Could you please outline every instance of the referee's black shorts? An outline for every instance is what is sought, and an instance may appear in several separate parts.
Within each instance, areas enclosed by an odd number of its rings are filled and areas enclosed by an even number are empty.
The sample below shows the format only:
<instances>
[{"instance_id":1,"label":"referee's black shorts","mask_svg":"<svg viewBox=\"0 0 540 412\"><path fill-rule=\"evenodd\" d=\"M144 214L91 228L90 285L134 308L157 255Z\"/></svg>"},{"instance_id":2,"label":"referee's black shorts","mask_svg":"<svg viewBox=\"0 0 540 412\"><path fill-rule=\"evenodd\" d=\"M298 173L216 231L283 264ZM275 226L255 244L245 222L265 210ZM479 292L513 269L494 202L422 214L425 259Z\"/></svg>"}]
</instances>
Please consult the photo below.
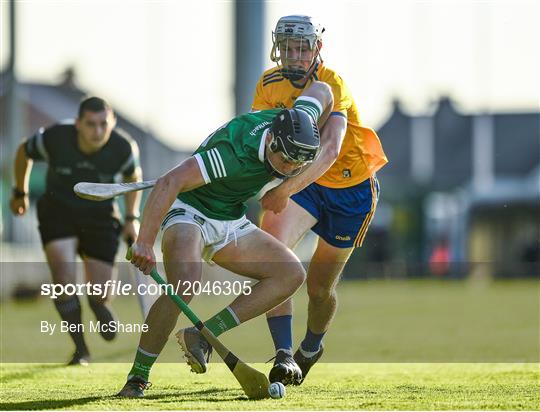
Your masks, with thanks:
<instances>
[{"instance_id":1,"label":"referee's black shorts","mask_svg":"<svg viewBox=\"0 0 540 412\"><path fill-rule=\"evenodd\" d=\"M111 215L110 211L106 210L82 209L66 206L45 195L38 199L37 210L41 239L44 246L51 241L64 238L74 237L78 238L78 254L113 264L119 245L119 237L122 227L118 219Z\"/></svg>"}]
</instances>

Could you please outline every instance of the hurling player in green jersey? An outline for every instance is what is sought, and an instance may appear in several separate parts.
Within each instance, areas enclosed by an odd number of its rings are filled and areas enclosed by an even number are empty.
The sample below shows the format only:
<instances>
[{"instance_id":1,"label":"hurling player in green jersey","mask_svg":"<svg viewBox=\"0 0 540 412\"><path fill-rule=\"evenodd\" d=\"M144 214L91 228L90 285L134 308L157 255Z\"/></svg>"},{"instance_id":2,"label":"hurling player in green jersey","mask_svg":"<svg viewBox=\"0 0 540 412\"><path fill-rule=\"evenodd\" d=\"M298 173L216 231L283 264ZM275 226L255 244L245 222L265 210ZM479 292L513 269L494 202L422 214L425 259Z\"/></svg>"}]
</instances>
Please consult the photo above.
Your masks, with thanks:
<instances>
[{"instance_id":1,"label":"hurling player in green jersey","mask_svg":"<svg viewBox=\"0 0 540 412\"><path fill-rule=\"evenodd\" d=\"M161 225L163 259L168 281L187 303L192 297L182 292L201 277L202 268L201 259L212 261L230 271L257 280L250 293L241 294L228 306L204 323L217 336L243 322L265 313L291 296L305 280L305 272L300 261L286 246L258 228L245 217L245 202L260 191L264 185L276 177L283 178L297 175L315 159L320 145L318 128L328 116L333 103L333 97L330 87L324 83L314 82L297 100L292 109L276 109L250 113L236 117L209 136L192 156L158 180L145 205L139 236L133 246L131 263L148 275L155 266L154 243ZM180 309L165 295L161 295L153 305L146 320L148 331L142 334L127 382L118 395L128 397L141 397L147 387L150 369L164 346L177 321ZM197 329L192 327L178 331L176 335L193 371L199 373L205 373L211 348Z\"/></svg>"}]
</instances>

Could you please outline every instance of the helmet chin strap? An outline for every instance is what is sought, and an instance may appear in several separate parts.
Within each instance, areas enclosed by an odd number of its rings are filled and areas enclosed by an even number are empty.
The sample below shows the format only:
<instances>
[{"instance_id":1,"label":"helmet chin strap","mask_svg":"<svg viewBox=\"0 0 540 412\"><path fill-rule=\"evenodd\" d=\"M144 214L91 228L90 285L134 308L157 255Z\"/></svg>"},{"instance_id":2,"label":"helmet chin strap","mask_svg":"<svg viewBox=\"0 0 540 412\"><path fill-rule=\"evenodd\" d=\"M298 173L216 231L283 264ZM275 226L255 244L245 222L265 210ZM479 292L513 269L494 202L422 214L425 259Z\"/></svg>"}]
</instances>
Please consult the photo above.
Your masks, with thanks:
<instances>
[{"instance_id":1,"label":"helmet chin strap","mask_svg":"<svg viewBox=\"0 0 540 412\"><path fill-rule=\"evenodd\" d=\"M281 72L284 78L288 79L292 82L294 86L303 86L303 84L296 84L303 80L306 82L316 69L319 62L319 54L317 54L307 71L300 69L286 69L282 66Z\"/></svg>"},{"instance_id":2,"label":"helmet chin strap","mask_svg":"<svg viewBox=\"0 0 540 412\"><path fill-rule=\"evenodd\" d=\"M281 70L283 77L293 82L296 82L301 80L305 78L307 74L307 72L301 69L283 69Z\"/></svg>"}]
</instances>

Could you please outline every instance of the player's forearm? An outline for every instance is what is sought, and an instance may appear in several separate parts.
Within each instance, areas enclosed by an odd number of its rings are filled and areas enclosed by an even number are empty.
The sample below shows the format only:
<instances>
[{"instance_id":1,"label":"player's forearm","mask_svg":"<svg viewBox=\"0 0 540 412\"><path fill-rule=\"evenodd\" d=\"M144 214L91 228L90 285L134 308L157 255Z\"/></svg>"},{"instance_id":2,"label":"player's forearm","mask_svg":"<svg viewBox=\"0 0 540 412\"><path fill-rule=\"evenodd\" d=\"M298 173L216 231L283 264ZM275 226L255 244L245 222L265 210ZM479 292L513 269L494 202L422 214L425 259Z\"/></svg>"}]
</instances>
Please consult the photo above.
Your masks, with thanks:
<instances>
[{"instance_id":1,"label":"player's forearm","mask_svg":"<svg viewBox=\"0 0 540 412\"><path fill-rule=\"evenodd\" d=\"M18 148L15 159L14 166L14 172L15 186L19 191L23 192L28 193L29 185L29 180L31 169L32 169L33 161L27 157L26 153L23 142Z\"/></svg>"},{"instance_id":2,"label":"player's forearm","mask_svg":"<svg viewBox=\"0 0 540 412\"><path fill-rule=\"evenodd\" d=\"M329 147L322 147L318 158L316 162L310 165L307 169L297 176L288 179L281 184L283 190L286 190L289 196L299 192L322 176L332 165L335 161L338 155Z\"/></svg>"},{"instance_id":3,"label":"player's forearm","mask_svg":"<svg viewBox=\"0 0 540 412\"><path fill-rule=\"evenodd\" d=\"M137 242L153 246L162 220L168 210L179 192L177 186L173 184L169 176L166 175L158 179L145 204L141 225Z\"/></svg>"},{"instance_id":4,"label":"player's forearm","mask_svg":"<svg viewBox=\"0 0 540 412\"><path fill-rule=\"evenodd\" d=\"M153 245L159 229L161 221L179 193L192 190L205 184L205 182L198 165L197 161L191 156L181 164L158 179L145 204L141 226L137 242L146 244Z\"/></svg>"},{"instance_id":5,"label":"player's forearm","mask_svg":"<svg viewBox=\"0 0 540 412\"><path fill-rule=\"evenodd\" d=\"M124 195L125 205L125 211L126 215L131 216L139 216L141 197L142 199L142 191L134 191ZM137 168L134 173L130 176L124 178L123 182L138 182L142 181L142 173L140 168Z\"/></svg>"},{"instance_id":6,"label":"player's forearm","mask_svg":"<svg viewBox=\"0 0 540 412\"><path fill-rule=\"evenodd\" d=\"M323 111L318 121L318 126L320 130L324 130L323 129L327 122L330 116L333 106L333 94L329 93L331 95L327 96L327 100L323 103L322 108L323 106Z\"/></svg>"},{"instance_id":7,"label":"player's forearm","mask_svg":"<svg viewBox=\"0 0 540 412\"><path fill-rule=\"evenodd\" d=\"M295 194L314 182L326 172L333 164L339 155L343 139L346 132L347 122L342 116L332 116L325 127L321 130L321 147L320 152L315 162L299 175L285 181L281 186L281 190L286 190L289 196Z\"/></svg>"}]
</instances>

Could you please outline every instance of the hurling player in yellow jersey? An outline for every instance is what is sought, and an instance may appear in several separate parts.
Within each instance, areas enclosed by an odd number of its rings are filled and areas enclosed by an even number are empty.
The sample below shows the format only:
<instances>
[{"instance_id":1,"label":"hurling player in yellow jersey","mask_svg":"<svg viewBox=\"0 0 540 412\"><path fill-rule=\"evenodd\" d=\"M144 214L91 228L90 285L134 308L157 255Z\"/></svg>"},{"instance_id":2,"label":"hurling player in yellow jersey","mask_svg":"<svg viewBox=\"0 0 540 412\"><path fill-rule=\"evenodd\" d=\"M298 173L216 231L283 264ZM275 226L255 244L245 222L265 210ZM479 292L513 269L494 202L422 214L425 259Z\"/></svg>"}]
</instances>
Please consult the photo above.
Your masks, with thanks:
<instances>
[{"instance_id":1,"label":"hurling player in yellow jersey","mask_svg":"<svg viewBox=\"0 0 540 412\"><path fill-rule=\"evenodd\" d=\"M379 188L375 173L388 162L375 131L362 126L356 105L346 85L339 75L324 65L320 53L323 44L321 36L324 29L313 22L311 17L295 15L280 18L274 31L271 58L278 65L263 74L256 87L252 110L262 110L279 107L290 108L303 90L316 80L328 83L334 95L334 106L330 116L321 132L321 151L316 161L301 175L287 180L264 195L261 206L266 210L262 220L262 228L292 248L298 243L309 229L318 234L318 243L308 270L307 287L309 297L307 331L304 338L294 356L292 350L292 300L286 301L266 314L276 351L276 358L269 377L272 382L279 381L285 384L300 384L323 352L322 340L329 327L337 308L336 286L341 272L354 248L361 246L377 204Z\"/></svg>"}]
</instances>

